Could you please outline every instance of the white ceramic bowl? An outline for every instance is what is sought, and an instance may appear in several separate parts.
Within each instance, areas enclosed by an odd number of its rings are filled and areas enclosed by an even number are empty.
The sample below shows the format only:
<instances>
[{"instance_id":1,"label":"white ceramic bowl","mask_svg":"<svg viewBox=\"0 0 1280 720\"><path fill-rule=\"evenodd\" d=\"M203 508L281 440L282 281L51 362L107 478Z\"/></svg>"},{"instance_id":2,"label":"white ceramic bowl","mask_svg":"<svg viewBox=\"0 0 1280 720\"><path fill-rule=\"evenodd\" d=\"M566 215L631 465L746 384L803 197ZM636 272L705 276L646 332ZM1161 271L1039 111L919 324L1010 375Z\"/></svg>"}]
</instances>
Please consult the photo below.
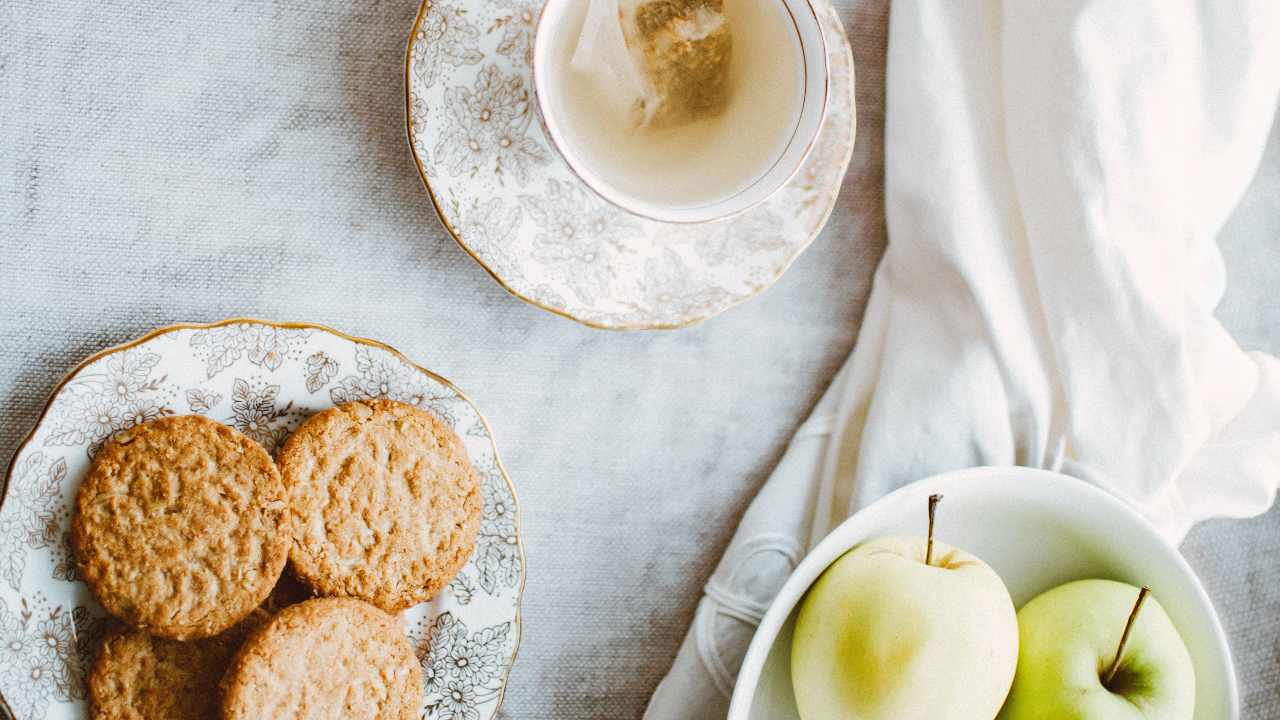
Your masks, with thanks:
<instances>
[{"instance_id":1,"label":"white ceramic bowl","mask_svg":"<svg viewBox=\"0 0 1280 720\"><path fill-rule=\"evenodd\" d=\"M590 161L570 140L551 100L560 93L556 74L548 67L557 60L555 39L571 25L568 20L575 5L587 0L546 0L536 25L532 53L534 93L544 127L552 145L573 172L590 188L603 199L632 214L661 222L682 223L700 223L723 219L742 212L770 198L796 174L814 146L828 107L830 82L826 41L817 9L810 0L767 0L782 3L793 23L803 61L804 79L803 95L797 122L790 139L780 156L766 171L737 193L710 203L694 205L674 205L655 203L633 195L611 184L594 169Z\"/></svg>"},{"instance_id":2,"label":"white ceramic bowl","mask_svg":"<svg viewBox=\"0 0 1280 720\"><path fill-rule=\"evenodd\" d=\"M1175 548L1160 538L1154 527L1122 501L1082 481L1056 473L1024 468L974 468L924 479L888 495L842 523L801 562L764 616L743 660L727 720L798 720L790 677L790 646L796 606L812 583L835 560L856 545L877 536L925 533L927 497L934 492L946 495L938 510L936 538L978 555L1000 573L1018 608L1043 591L1072 580L1097 577L1149 586L1176 625L1192 656L1196 674L1196 720L1236 720L1239 715L1236 679L1228 645L1216 613L1195 574Z\"/></svg>"}]
</instances>

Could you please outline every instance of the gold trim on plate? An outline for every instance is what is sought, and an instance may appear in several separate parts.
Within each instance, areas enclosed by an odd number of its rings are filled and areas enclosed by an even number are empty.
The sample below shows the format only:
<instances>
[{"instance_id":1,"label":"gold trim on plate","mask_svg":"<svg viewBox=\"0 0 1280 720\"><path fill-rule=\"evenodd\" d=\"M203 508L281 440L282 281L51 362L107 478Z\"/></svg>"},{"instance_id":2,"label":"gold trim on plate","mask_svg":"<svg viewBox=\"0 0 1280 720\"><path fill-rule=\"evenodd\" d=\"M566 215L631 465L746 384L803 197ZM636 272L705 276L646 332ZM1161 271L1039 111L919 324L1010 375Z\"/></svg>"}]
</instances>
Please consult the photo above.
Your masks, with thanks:
<instances>
[{"instance_id":1,"label":"gold trim on plate","mask_svg":"<svg viewBox=\"0 0 1280 720\"><path fill-rule=\"evenodd\" d=\"M511 670L517 658L522 638L522 605L527 573L526 555L521 531L522 513L519 496L501 458L492 427L487 419L468 395L446 378L416 363L397 349L383 342L351 335L327 326L300 322L274 322L245 317L236 317L209 323L178 323L156 328L131 341L101 350L78 363L54 388L31 429L18 445L6 471L0 495L0 512L8 498L8 489L18 458L31 442L45 420L54 401L69 382L90 365L111 355L139 346L168 333L185 330L204 330L242 323L262 325L279 329L301 329L321 331L350 342L386 351L436 382L448 388L471 407L484 426L494 453L495 463L516 502L516 536L521 565L520 584L516 594L515 642L509 664L504 672L495 707L495 716L503 704ZM0 692L0 708L9 720L16 717Z\"/></svg>"}]
</instances>

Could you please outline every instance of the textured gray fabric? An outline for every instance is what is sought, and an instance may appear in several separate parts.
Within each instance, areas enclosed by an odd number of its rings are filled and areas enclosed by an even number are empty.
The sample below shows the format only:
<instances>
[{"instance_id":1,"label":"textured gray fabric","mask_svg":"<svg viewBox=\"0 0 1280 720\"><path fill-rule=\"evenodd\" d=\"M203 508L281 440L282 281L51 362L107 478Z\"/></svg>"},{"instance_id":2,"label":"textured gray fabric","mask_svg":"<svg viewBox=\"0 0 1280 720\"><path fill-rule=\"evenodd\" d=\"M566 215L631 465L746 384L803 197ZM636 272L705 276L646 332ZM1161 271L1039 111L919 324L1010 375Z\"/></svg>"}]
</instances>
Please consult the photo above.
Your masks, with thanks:
<instances>
[{"instance_id":1,"label":"textured gray fabric","mask_svg":"<svg viewBox=\"0 0 1280 720\"><path fill-rule=\"evenodd\" d=\"M242 315L317 322L386 341L461 385L488 416L521 495L528 560L524 639L505 707L510 718L637 718L685 633L702 584L718 560L742 511L853 344L872 269L884 243L881 153L886 2L839 0L858 66L859 143L839 207L825 233L772 291L701 326L679 332L624 334L593 331L522 304L502 291L440 228L408 154L403 131L403 51L414 0L139 3L0 0L0 455L6 463L60 377L87 354L171 322ZM1280 718L1280 511L1253 521L1205 524L1185 546L1231 629L1249 718ZM1280 256L1280 140L1274 137L1265 168L1223 239L1233 281L1221 312L1248 347L1280 352Z\"/></svg>"}]
</instances>

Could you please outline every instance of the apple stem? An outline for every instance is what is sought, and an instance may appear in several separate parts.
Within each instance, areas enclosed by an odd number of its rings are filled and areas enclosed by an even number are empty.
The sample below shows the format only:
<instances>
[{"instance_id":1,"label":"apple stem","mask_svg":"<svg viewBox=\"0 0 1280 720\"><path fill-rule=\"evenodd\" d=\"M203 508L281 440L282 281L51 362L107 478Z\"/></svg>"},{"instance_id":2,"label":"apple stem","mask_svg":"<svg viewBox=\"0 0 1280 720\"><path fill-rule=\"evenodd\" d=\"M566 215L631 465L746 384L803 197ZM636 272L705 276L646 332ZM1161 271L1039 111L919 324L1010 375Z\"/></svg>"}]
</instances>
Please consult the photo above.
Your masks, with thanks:
<instances>
[{"instance_id":1,"label":"apple stem","mask_svg":"<svg viewBox=\"0 0 1280 720\"><path fill-rule=\"evenodd\" d=\"M930 565L932 558L934 542L934 530L936 509L939 502L943 497L941 494L933 494L928 499L928 526L925 565Z\"/></svg>"},{"instance_id":2,"label":"apple stem","mask_svg":"<svg viewBox=\"0 0 1280 720\"><path fill-rule=\"evenodd\" d=\"M1148 586L1143 586L1139 591L1136 601L1129 615L1117 648L1115 656L1103 680L1104 686L1110 686L1120 666L1125 648L1138 615L1151 590Z\"/></svg>"}]
</instances>

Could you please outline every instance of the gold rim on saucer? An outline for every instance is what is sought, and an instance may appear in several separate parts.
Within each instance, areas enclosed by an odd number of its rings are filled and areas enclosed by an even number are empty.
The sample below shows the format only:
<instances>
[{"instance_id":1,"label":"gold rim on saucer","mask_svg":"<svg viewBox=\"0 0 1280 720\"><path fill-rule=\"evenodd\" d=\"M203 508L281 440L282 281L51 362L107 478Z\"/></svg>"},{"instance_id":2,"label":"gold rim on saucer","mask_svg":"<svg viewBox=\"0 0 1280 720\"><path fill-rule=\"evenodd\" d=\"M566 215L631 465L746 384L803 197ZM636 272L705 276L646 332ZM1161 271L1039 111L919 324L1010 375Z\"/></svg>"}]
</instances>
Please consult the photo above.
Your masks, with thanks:
<instances>
[{"instance_id":1,"label":"gold rim on saucer","mask_svg":"<svg viewBox=\"0 0 1280 720\"><path fill-rule=\"evenodd\" d=\"M541 0L428 0L422 4L412 26L405 57L405 127L411 153L425 189L445 229L505 290L531 305L596 328L619 330L674 329L694 325L756 296L778 280L821 231L834 207L853 149L856 125L852 52L839 17L829 5L820 4L831 76L828 112L815 147L795 177L766 202L731 219L695 225L653 222L625 213L594 195L554 152L536 119L530 49Z\"/></svg>"}]
</instances>

